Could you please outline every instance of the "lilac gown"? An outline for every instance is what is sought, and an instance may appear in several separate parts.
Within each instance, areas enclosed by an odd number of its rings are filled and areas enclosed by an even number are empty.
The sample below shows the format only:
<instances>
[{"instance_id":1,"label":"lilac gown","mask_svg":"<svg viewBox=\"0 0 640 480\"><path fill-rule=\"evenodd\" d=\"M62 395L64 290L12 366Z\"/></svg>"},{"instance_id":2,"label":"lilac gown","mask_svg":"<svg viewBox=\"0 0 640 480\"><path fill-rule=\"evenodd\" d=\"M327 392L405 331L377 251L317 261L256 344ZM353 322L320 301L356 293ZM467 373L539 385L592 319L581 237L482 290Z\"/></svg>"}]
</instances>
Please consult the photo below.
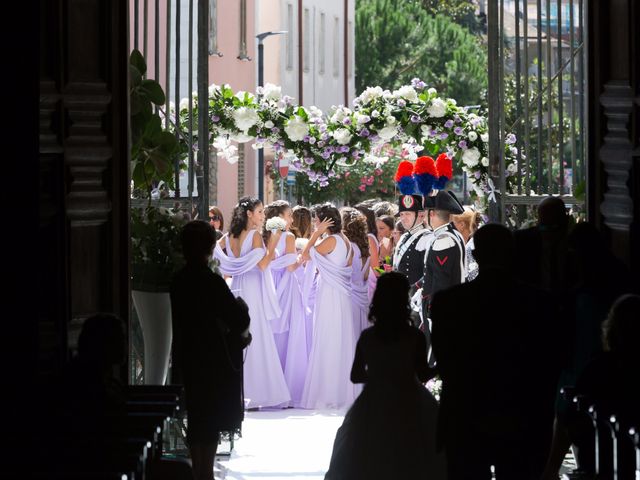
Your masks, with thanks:
<instances>
[{"instance_id":1,"label":"lilac gown","mask_svg":"<svg viewBox=\"0 0 640 480\"><path fill-rule=\"evenodd\" d=\"M368 295L368 280L365 280L365 273L370 270L370 257L368 257L363 265L361 259L361 252L358 246L352 242L351 245L354 253L352 263L352 295L351 295L353 311L355 341L354 346L354 351L358 339L362 331L370 326L368 319L368 312L370 303Z\"/></svg>"},{"instance_id":2,"label":"lilac gown","mask_svg":"<svg viewBox=\"0 0 640 480\"><path fill-rule=\"evenodd\" d=\"M231 289L235 296L241 296L248 305L251 322L250 329L252 336L252 342L247 349L244 365L244 388L245 404L246 408L289 406L291 398L280 362L274 340L271 322L281 317L281 313L276 296L271 274L268 270L262 271L257 267L258 262L263 258L266 252L265 247L252 249L253 236L260 234L255 230L250 230L242 245L240 257L236 258L226 238L226 254L217 244L213 254L220 262L220 269L223 274L232 276Z\"/></svg>"},{"instance_id":3,"label":"lilac gown","mask_svg":"<svg viewBox=\"0 0 640 480\"><path fill-rule=\"evenodd\" d=\"M350 246L340 235L332 235L337 243L334 250L325 256L318 253L315 247L310 248L310 255L319 274L315 305L313 341L302 398L302 407L310 409L338 409L352 404L357 395L357 390L350 380L350 371L354 356L354 331L352 306L350 297L352 269L348 264L350 253Z\"/></svg>"},{"instance_id":4,"label":"lilac gown","mask_svg":"<svg viewBox=\"0 0 640 480\"><path fill-rule=\"evenodd\" d=\"M289 389L293 406L299 407L301 400L308 362L308 355L306 325L301 289L297 274L286 269L297 261L297 253L286 254L286 238L294 235L289 232L284 232L276 248L276 258L270 263L270 269L273 275L279 305L282 313L279 319L272 322L276 344L284 372L285 380Z\"/></svg>"},{"instance_id":5,"label":"lilac gown","mask_svg":"<svg viewBox=\"0 0 640 480\"><path fill-rule=\"evenodd\" d=\"M368 294L369 300L371 300L376 287L377 281L377 277L374 272L373 267L371 267L369 273L367 281L368 287ZM380 245L378 240L374 234L368 233L368 237L373 239L379 256L380 249ZM379 264L381 263L379 259Z\"/></svg>"}]
</instances>

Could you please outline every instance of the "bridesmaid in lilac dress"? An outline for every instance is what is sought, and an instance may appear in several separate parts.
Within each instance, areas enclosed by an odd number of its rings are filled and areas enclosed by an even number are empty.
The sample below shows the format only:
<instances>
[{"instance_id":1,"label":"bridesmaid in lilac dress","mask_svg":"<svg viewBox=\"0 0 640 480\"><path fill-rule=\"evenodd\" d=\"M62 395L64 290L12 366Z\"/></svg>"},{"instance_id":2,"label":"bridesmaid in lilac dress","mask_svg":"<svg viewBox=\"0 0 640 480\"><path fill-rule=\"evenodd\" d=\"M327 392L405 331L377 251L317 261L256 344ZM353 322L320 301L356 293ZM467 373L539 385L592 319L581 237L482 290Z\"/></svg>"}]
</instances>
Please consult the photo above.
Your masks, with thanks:
<instances>
[{"instance_id":1,"label":"bridesmaid in lilac dress","mask_svg":"<svg viewBox=\"0 0 640 480\"><path fill-rule=\"evenodd\" d=\"M295 272L300 268L299 256L296 251L294 234L288 231L284 231L275 249L275 257L269 266L273 277L279 304L282 315L272 323L276 345L285 376L285 380L290 392L293 406L297 408L300 404L308 362L308 356L306 326L301 288ZM288 202L279 200L268 205L265 209L266 219L278 216L286 221L288 230L292 222L292 211ZM272 233L266 230L263 235L267 244Z\"/></svg>"},{"instance_id":2,"label":"bridesmaid in lilac dress","mask_svg":"<svg viewBox=\"0 0 640 480\"><path fill-rule=\"evenodd\" d=\"M350 207L346 207L341 210L344 233L350 241L353 250L352 273L352 285L351 294L353 313L355 339L356 343L362 331L370 326L368 318L369 301L368 294L368 285L367 281L370 271L369 241L367 235L367 229L366 218L356 209Z\"/></svg>"},{"instance_id":3,"label":"bridesmaid in lilac dress","mask_svg":"<svg viewBox=\"0 0 640 480\"><path fill-rule=\"evenodd\" d=\"M350 368L354 354L354 332L352 306L350 296L352 271L351 266L352 251L350 242L341 232L341 218L338 210L333 205L323 205L317 209L316 213L320 222L303 253L303 258L312 260L319 273L314 315L314 333L307 374L302 397L302 407L310 409L337 409L351 405L357 395L357 390L350 380ZM316 241L325 231L329 234L316 246Z\"/></svg>"},{"instance_id":4,"label":"bridesmaid in lilac dress","mask_svg":"<svg viewBox=\"0 0 640 480\"><path fill-rule=\"evenodd\" d=\"M260 232L264 221L264 210L261 200L244 196L234 210L229 233L221 238L215 249L214 254L219 261L222 273L232 277L231 288L234 295L242 297L248 305L251 322L250 328L253 339L247 350L244 366L244 388L245 404L247 408L270 407L287 407L290 403L290 396L278 355L270 323L281 316L272 277L268 269L274 257L275 247L280 239L281 232L276 232L270 239L266 249Z\"/></svg>"},{"instance_id":5,"label":"bridesmaid in lilac dress","mask_svg":"<svg viewBox=\"0 0 640 480\"><path fill-rule=\"evenodd\" d=\"M372 209L364 204L359 204L354 207L361 212L365 217L367 222L369 243L370 261L370 271L367 279L368 287L368 294L369 300L371 300L377 283L377 273L374 269L378 267L380 263L379 261L380 245L377 236L377 227L375 214Z\"/></svg>"}]
</instances>

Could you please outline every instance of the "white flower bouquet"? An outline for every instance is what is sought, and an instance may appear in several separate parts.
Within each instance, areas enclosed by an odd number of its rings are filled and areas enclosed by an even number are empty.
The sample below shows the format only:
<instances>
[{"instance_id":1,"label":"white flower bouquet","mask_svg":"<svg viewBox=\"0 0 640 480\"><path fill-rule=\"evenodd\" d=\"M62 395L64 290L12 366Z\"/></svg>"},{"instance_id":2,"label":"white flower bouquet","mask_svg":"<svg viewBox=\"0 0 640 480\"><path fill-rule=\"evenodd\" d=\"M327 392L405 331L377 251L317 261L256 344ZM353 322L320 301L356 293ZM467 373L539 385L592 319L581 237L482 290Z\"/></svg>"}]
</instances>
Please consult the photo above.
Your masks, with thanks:
<instances>
[{"instance_id":1,"label":"white flower bouquet","mask_svg":"<svg viewBox=\"0 0 640 480\"><path fill-rule=\"evenodd\" d=\"M297 238L295 241L295 247L297 251L303 251L306 247L309 241L309 239L300 237L302 238Z\"/></svg>"},{"instance_id":2,"label":"white flower bouquet","mask_svg":"<svg viewBox=\"0 0 640 480\"><path fill-rule=\"evenodd\" d=\"M265 228L273 233L279 230L282 231L286 230L287 224L285 220L278 216L279 217L272 217L266 221Z\"/></svg>"}]
</instances>

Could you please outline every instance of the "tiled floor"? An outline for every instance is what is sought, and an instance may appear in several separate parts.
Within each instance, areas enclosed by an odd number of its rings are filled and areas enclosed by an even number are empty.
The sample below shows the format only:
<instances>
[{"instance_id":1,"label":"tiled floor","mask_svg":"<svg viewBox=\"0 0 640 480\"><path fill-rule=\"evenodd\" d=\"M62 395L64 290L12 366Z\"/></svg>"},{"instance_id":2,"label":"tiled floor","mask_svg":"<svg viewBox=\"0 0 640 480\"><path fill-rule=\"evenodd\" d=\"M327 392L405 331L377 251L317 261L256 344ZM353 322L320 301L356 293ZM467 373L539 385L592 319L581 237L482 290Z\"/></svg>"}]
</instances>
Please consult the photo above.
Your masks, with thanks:
<instances>
[{"instance_id":1,"label":"tiled floor","mask_svg":"<svg viewBox=\"0 0 640 480\"><path fill-rule=\"evenodd\" d=\"M308 479L319 480L323 479L330 460L335 433L342 423L345 411L315 411L292 409L270 411L247 412L243 426L243 438L236 441L231 457L217 459L215 467L215 480L248 480L262 478L272 480L297 480Z\"/></svg>"}]
</instances>

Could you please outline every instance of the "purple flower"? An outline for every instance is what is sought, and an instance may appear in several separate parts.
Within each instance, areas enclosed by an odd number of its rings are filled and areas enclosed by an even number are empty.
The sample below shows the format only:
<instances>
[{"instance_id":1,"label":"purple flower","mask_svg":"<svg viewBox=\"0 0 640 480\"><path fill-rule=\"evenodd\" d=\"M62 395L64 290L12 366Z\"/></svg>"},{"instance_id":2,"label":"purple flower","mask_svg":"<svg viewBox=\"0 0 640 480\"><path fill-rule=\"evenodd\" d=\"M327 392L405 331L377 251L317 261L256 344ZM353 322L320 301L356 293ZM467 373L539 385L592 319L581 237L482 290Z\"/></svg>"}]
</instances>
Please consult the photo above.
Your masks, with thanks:
<instances>
[{"instance_id":1,"label":"purple flower","mask_svg":"<svg viewBox=\"0 0 640 480\"><path fill-rule=\"evenodd\" d=\"M400 99L397 101L397 105L402 108L406 106L406 101L402 99Z\"/></svg>"},{"instance_id":2,"label":"purple flower","mask_svg":"<svg viewBox=\"0 0 640 480\"><path fill-rule=\"evenodd\" d=\"M320 184L321 187L327 187L329 185L328 181L321 181Z\"/></svg>"},{"instance_id":3,"label":"purple flower","mask_svg":"<svg viewBox=\"0 0 640 480\"><path fill-rule=\"evenodd\" d=\"M454 129L454 133L459 136L463 135L464 131L462 127L457 127Z\"/></svg>"},{"instance_id":4,"label":"purple flower","mask_svg":"<svg viewBox=\"0 0 640 480\"><path fill-rule=\"evenodd\" d=\"M439 136L440 139L445 140L448 136L448 134L443 132Z\"/></svg>"},{"instance_id":5,"label":"purple flower","mask_svg":"<svg viewBox=\"0 0 640 480\"><path fill-rule=\"evenodd\" d=\"M305 142L309 142L310 138L310 136L309 135L305 135L303 138L304 143Z\"/></svg>"},{"instance_id":6,"label":"purple flower","mask_svg":"<svg viewBox=\"0 0 640 480\"><path fill-rule=\"evenodd\" d=\"M359 133L360 136L363 137L368 137L370 134L369 130L365 128L363 128Z\"/></svg>"},{"instance_id":7,"label":"purple flower","mask_svg":"<svg viewBox=\"0 0 640 480\"><path fill-rule=\"evenodd\" d=\"M351 118L347 117L348 118L344 118L342 122L345 125L351 125L352 121L351 122Z\"/></svg>"},{"instance_id":8,"label":"purple flower","mask_svg":"<svg viewBox=\"0 0 640 480\"><path fill-rule=\"evenodd\" d=\"M452 128L454 124L454 121L450 119L451 120L447 120L444 125L447 128Z\"/></svg>"},{"instance_id":9,"label":"purple flower","mask_svg":"<svg viewBox=\"0 0 640 480\"><path fill-rule=\"evenodd\" d=\"M325 146L325 142L321 140L322 141L318 141L317 146L321 148Z\"/></svg>"},{"instance_id":10,"label":"purple flower","mask_svg":"<svg viewBox=\"0 0 640 480\"><path fill-rule=\"evenodd\" d=\"M467 144L465 140L461 140L458 145L460 149L466 150L467 148Z\"/></svg>"},{"instance_id":11,"label":"purple flower","mask_svg":"<svg viewBox=\"0 0 640 480\"><path fill-rule=\"evenodd\" d=\"M271 132L275 134L279 133L280 129L277 127L273 127L271 130Z\"/></svg>"},{"instance_id":12,"label":"purple flower","mask_svg":"<svg viewBox=\"0 0 640 480\"><path fill-rule=\"evenodd\" d=\"M420 79L416 77L411 80L411 86L415 88L416 88L419 83L420 83Z\"/></svg>"},{"instance_id":13,"label":"purple flower","mask_svg":"<svg viewBox=\"0 0 640 480\"><path fill-rule=\"evenodd\" d=\"M340 147L339 147L338 151L341 153L345 153L349 152L349 146L345 145Z\"/></svg>"},{"instance_id":14,"label":"purple flower","mask_svg":"<svg viewBox=\"0 0 640 480\"><path fill-rule=\"evenodd\" d=\"M304 160L307 165L312 165L316 162L315 161L314 159L310 157L306 157Z\"/></svg>"},{"instance_id":15,"label":"purple flower","mask_svg":"<svg viewBox=\"0 0 640 480\"><path fill-rule=\"evenodd\" d=\"M479 171L475 171L474 173L474 177L477 179L479 179L481 177L481 173Z\"/></svg>"},{"instance_id":16,"label":"purple flower","mask_svg":"<svg viewBox=\"0 0 640 480\"><path fill-rule=\"evenodd\" d=\"M455 123L461 123L462 119L458 116L455 116L454 119Z\"/></svg>"},{"instance_id":17,"label":"purple flower","mask_svg":"<svg viewBox=\"0 0 640 480\"><path fill-rule=\"evenodd\" d=\"M414 123L419 123L421 119L420 118L418 115L412 115L411 118L411 122Z\"/></svg>"},{"instance_id":18,"label":"purple flower","mask_svg":"<svg viewBox=\"0 0 640 480\"><path fill-rule=\"evenodd\" d=\"M220 118L219 116L215 115L212 116L212 121L215 123L219 122Z\"/></svg>"},{"instance_id":19,"label":"purple flower","mask_svg":"<svg viewBox=\"0 0 640 480\"><path fill-rule=\"evenodd\" d=\"M322 140L327 141L330 137L330 136L327 132L323 133L322 138L321 136Z\"/></svg>"},{"instance_id":20,"label":"purple flower","mask_svg":"<svg viewBox=\"0 0 640 480\"><path fill-rule=\"evenodd\" d=\"M483 120L476 118L474 118L470 120L470 122L472 125L472 126L476 127L483 122L481 121Z\"/></svg>"},{"instance_id":21,"label":"purple flower","mask_svg":"<svg viewBox=\"0 0 640 480\"><path fill-rule=\"evenodd\" d=\"M515 144L516 142L516 136L513 134L508 134L505 140L505 143L508 144Z\"/></svg>"},{"instance_id":22,"label":"purple flower","mask_svg":"<svg viewBox=\"0 0 640 480\"><path fill-rule=\"evenodd\" d=\"M308 141L312 145L316 143L316 138L312 136L311 136Z\"/></svg>"},{"instance_id":23,"label":"purple flower","mask_svg":"<svg viewBox=\"0 0 640 480\"><path fill-rule=\"evenodd\" d=\"M359 156L359 152L357 150L353 150L351 153L351 155L352 157L357 159Z\"/></svg>"},{"instance_id":24,"label":"purple flower","mask_svg":"<svg viewBox=\"0 0 640 480\"><path fill-rule=\"evenodd\" d=\"M430 136L433 137L437 135L437 132L435 130L431 130L429 133Z\"/></svg>"},{"instance_id":25,"label":"purple flower","mask_svg":"<svg viewBox=\"0 0 640 480\"><path fill-rule=\"evenodd\" d=\"M328 159L331 155L331 151L330 153L329 151L325 149L325 150L321 155L324 159Z\"/></svg>"}]
</instances>

